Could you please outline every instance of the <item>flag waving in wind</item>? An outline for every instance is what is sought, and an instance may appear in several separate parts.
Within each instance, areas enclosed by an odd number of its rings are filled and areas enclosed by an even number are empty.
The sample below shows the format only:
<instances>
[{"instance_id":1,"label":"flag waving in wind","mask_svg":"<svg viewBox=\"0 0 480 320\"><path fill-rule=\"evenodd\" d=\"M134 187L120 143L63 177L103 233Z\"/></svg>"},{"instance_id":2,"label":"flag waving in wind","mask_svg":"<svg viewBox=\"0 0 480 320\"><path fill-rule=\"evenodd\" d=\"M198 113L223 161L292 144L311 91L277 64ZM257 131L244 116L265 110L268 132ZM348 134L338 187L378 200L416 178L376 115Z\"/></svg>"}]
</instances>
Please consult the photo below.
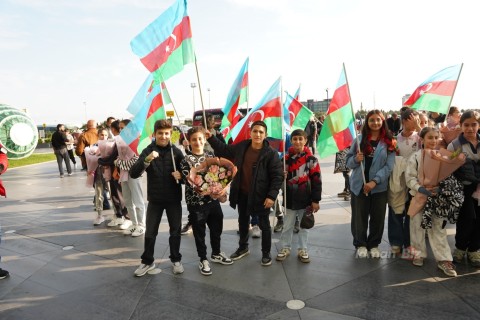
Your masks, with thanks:
<instances>
[{"instance_id":1,"label":"flag waving in wind","mask_svg":"<svg viewBox=\"0 0 480 320\"><path fill-rule=\"evenodd\" d=\"M317 149L321 158L323 158L340 151L351 145L356 134L354 123L354 117L346 75L344 65L332 99L328 109L317 144Z\"/></svg>"},{"instance_id":2,"label":"flag waving in wind","mask_svg":"<svg viewBox=\"0 0 480 320\"><path fill-rule=\"evenodd\" d=\"M287 129L287 131L292 131L298 129L305 130L307 125L314 113L306 107L295 98L291 96L287 92L286 99L284 105L286 109L286 113L284 114L284 118Z\"/></svg>"},{"instance_id":3,"label":"flag waving in wind","mask_svg":"<svg viewBox=\"0 0 480 320\"><path fill-rule=\"evenodd\" d=\"M230 135L230 130L237 124L240 119L241 115L238 110L239 106L248 102L248 68L249 58L247 58L242 67L239 73L232 86L228 95L226 104L222 110L223 114L224 114L220 128L227 142Z\"/></svg>"},{"instance_id":4,"label":"flag waving in wind","mask_svg":"<svg viewBox=\"0 0 480 320\"><path fill-rule=\"evenodd\" d=\"M234 144L250 138L250 126L254 121L261 120L265 122L268 128L267 133L268 137L279 139L282 139L282 114L281 91L281 78L279 78L272 86L258 104L241 120L237 124L231 131L231 135Z\"/></svg>"},{"instance_id":5,"label":"flag waving in wind","mask_svg":"<svg viewBox=\"0 0 480 320\"><path fill-rule=\"evenodd\" d=\"M195 58L192 41L192 36L189 17L187 13L187 0L178 0L131 41L131 45L132 51L136 54L147 69L151 72L160 71L165 81L183 69L184 65L193 62Z\"/></svg>"},{"instance_id":6,"label":"flag waving in wind","mask_svg":"<svg viewBox=\"0 0 480 320\"><path fill-rule=\"evenodd\" d=\"M165 94L166 91L165 84L157 79L152 82L151 90L146 97L144 102L131 121L121 132L122 139L126 142L135 153L139 154L147 146L151 143L152 136L153 134L154 124L157 120L166 119L165 105L171 102L168 94Z\"/></svg>"},{"instance_id":7,"label":"flag waving in wind","mask_svg":"<svg viewBox=\"0 0 480 320\"><path fill-rule=\"evenodd\" d=\"M438 72L420 84L414 92L404 104L404 106L409 106L413 109L430 111L444 114L448 114L450 106L463 65L463 64L456 65L446 68Z\"/></svg>"}]
</instances>

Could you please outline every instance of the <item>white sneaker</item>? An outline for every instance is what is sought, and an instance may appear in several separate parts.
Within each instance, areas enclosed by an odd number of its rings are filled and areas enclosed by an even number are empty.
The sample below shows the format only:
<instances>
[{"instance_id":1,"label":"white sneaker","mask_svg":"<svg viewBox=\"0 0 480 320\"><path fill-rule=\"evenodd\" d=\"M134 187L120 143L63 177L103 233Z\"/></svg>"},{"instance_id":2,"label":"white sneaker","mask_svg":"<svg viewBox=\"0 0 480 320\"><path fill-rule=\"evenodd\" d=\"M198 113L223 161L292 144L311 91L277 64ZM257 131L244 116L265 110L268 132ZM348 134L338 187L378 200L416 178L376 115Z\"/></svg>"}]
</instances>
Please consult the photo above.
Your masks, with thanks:
<instances>
[{"instance_id":1,"label":"white sneaker","mask_svg":"<svg viewBox=\"0 0 480 320\"><path fill-rule=\"evenodd\" d=\"M358 247L357 249L356 256L359 258L367 258L368 256L368 252L367 248L362 246L363 247Z\"/></svg>"},{"instance_id":2,"label":"white sneaker","mask_svg":"<svg viewBox=\"0 0 480 320\"><path fill-rule=\"evenodd\" d=\"M141 226L137 226L136 225L134 233L133 231L132 233L132 237L137 237L143 235L145 232L145 228Z\"/></svg>"},{"instance_id":3,"label":"white sneaker","mask_svg":"<svg viewBox=\"0 0 480 320\"><path fill-rule=\"evenodd\" d=\"M252 238L260 238L261 236L261 231L258 225L256 225L252 227Z\"/></svg>"},{"instance_id":4,"label":"white sneaker","mask_svg":"<svg viewBox=\"0 0 480 320\"><path fill-rule=\"evenodd\" d=\"M99 225L105 221L104 217L100 214L98 214L94 220L93 224L94 226L98 226Z\"/></svg>"},{"instance_id":5,"label":"white sneaker","mask_svg":"<svg viewBox=\"0 0 480 320\"><path fill-rule=\"evenodd\" d=\"M114 214L111 220L107 225L109 227L117 227L115 226L120 225L124 222L124 218L122 217L116 217L116 215Z\"/></svg>"},{"instance_id":6,"label":"white sneaker","mask_svg":"<svg viewBox=\"0 0 480 320\"><path fill-rule=\"evenodd\" d=\"M182 274L184 272L184 268L181 262L174 262L172 265L173 273L176 274Z\"/></svg>"},{"instance_id":7,"label":"white sneaker","mask_svg":"<svg viewBox=\"0 0 480 320\"><path fill-rule=\"evenodd\" d=\"M119 227L121 230L125 230L131 227L132 225L132 224L131 220L125 219L122 217L123 220Z\"/></svg>"},{"instance_id":8,"label":"white sneaker","mask_svg":"<svg viewBox=\"0 0 480 320\"><path fill-rule=\"evenodd\" d=\"M135 232L136 228L136 226L132 225L131 227L123 231L123 234L126 235L131 235Z\"/></svg>"},{"instance_id":9,"label":"white sneaker","mask_svg":"<svg viewBox=\"0 0 480 320\"><path fill-rule=\"evenodd\" d=\"M381 254L378 248L379 247L375 247L370 249L370 254L371 258L380 258Z\"/></svg>"},{"instance_id":10,"label":"white sneaker","mask_svg":"<svg viewBox=\"0 0 480 320\"><path fill-rule=\"evenodd\" d=\"M156 265L153 263L150 265L146 265L142 263L134 272L134 275L138 277L140 277L144 275L149 271L154 269Z\"/></svg>"},{"instance_id":11,"label":"white sneaker","mask_svg":"<svg viewBox=\"0 0 480 320\"><path fill-rule=\"evenodd\" d=\"M212 273L209 262L208 260L204 260L199 263L199 268L202 275L208 276L212 274Z\"/></svg>"}]
</instances>

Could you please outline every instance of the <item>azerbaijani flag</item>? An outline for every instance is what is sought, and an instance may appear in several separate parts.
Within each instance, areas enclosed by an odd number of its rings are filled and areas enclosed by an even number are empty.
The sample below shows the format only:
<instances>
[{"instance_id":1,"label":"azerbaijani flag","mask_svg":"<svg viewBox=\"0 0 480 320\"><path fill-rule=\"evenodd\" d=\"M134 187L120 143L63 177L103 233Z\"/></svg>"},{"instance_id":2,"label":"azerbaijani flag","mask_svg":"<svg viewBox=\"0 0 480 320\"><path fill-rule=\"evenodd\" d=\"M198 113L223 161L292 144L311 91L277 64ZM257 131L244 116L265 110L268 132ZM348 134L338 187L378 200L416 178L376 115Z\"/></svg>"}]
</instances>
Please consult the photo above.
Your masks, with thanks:
<instances>
[{"instance_id":1,"label":"azerbaijani flag","mask_svg":"<svg viewBox=\"0 0 480 320\"><path fill-rule=\"evenodd\" d=\"M298 101L298 100L287 93L286 98L284 105L287 111L284 115L284 119L287 129L291 131L298 129L305 130L307 125L314 113Z\"/></svg>"},{"instance_id":2,"label":"azerbaijani flag","mask_svg":"<svg viewBox=\"0 0 480 320\"><path fill-rule=\"evenodd\" d=\"M227 142L230 135L230 130L237 124L240 119L241 115L238 111L239 106L247 102L248 100L248 67L249 59L248 56L243 65L230 90L228 95L226 104L222 110L224 114L220 128Z\"/></svg>"},{"instance_id":3,"label":"azerbaijani flag","mask_svg":"<svg viewBox=\"0 0 480 320\"><path fill-rule=\"evenodd\" d=\"M345 68L344 65L335 91L327 112L317 144L317 149L321 158L323 158L340 151L351 145L356 134L354 117L351 102L348 85L346 78Z\"/></svg>"},{"instance_id":4,"label":"azerbaijani flag","mask_svg":"<svg viewBox=\"0 0 480 320\"><path fill-rule=\"evenodd\" d=\"M265 122L268 128L267 133L268 137L278 139L282 139L282 113L281 90L281 78L279 78L271 87L258 104L241 120L237 124L231 131L231 136L234 144L250 138L250 126L254 121L261 120Z\"/></svg>"},{"instance_id":5,"label":"azerbaijani flag","mask_svg":"<svg viewBox=\"0 0 480 320\"><path fill-rule=\"evenodd\" d=\"M171 101L167 93L166 98L162 91L166 91L164 83L161 84L155 80L152 85L152 90L147 96L144 103L131 121L121 132L122 139L126 142L135 153L139 154L147 146L151 143L152 136L155 122L161 119L166 119L165 105Z\"/></svg>"},{"instance_id":6,"label":"azerbaijani flag","mask_svg":"<svg viewBox=\"0 0 480 320\"><path fill-rule=\"evenodd\" d=\"M178 0L156 19L131 41L131 45L132 51L136 54L147 69L151 72L160 71L165 81L183 69L184 65L195 61L195 58L192 41L192 36L189 17L187 13L187 0Z\"/></svg>"},{"instance_id":7,"label":"azerbaijani flag","mask_svg":"<svg viewBox=\"0 0 480 320\"><path fill-rule=\"evenodd\" d=\"M430 111L444 114L448 114L448 112L463 65L464 63L446 68L438 72L420 84L418 87L404 104L404 106L408 106L413 109Z\"/></svg>"}]
</instances>

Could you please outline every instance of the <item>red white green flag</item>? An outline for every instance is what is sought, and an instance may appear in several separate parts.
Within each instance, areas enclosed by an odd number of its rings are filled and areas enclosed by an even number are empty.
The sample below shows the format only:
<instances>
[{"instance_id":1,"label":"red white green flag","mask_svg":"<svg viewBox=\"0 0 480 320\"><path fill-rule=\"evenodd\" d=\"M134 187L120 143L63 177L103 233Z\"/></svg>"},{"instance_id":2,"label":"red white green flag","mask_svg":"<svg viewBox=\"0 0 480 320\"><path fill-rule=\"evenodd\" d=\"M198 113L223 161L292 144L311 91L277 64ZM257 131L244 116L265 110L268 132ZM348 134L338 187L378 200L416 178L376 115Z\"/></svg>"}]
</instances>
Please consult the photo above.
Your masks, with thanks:
<instances>
[{"instance_id":1,"label":"red white green flag","mask_svg":"<svg viewBox=\"0 0 480 320\"><path fill-rule=\"evenodd\" d=\"M230 130L237 124L240 119L241 115L238 110L239 106L247 103L248 99L248 68L249 58L247 58L242 67L232 86L228 95L226 104L222 110L223 114L224 114L220 128L221 132L223 133L226 140L228 141L230 134Z\"/></svg>"},{"instance_id":2,"label":"red white green flag","mask_svg":"<svg viewBox=\"0 0 480 320\"><path fill-rule=\"evenodd\" d=\"M292 131L298 129L305 130L306 127L309 121L314 114L314 113L295 98L291 96L287 92L286 99L284 105L288 113L284 114L284 118L286 126L286 131Z\"/></svg>"},{"instance_id":3,"label":"red white green flag","mask_svg":"<svg viewBox=\"0 0 480 320\"><path fill-rule=\"evenodd\" d=\"M178 0L164 12L131 41L131 45L132 51L136 54L147 69L151 72L160 72L165 81L183 69L184 65L194 62L195 58L192 41L192 35L189 17L187 13L187 0Z\"/></svg>"},{"instance_id":4,"label":"red white green flag","mask_svg":"<svg viewBox=\"0 0 480 320\"><path fill-rule=\"evenodd\" d=\"M281 90L281 78L279 78L272 86L258 104L241 120L237 124L231 131L231 136L234 144L250 138L250 126L254 121L261 120L265 122L267 126L267 136L276 139L282 139L282 113Z\"/></svg>"},{"instance_id":5,"label":"red white green flag","mask_svg":"<svg viewBox=\"0 0 480 320\"><path fill-rule=\"evenodd\" d=\"M438 72L420 84L407 101L405 101L404 106L408 106L414 109L421 110L425 110L444 114L448 114L449 109L463 65L464 63L446 68Z\"/></svg>"},{"instance_id":6,"label":"red white green flag","mask_svg":"<svg viewBox=\"0 0 480 320\"><path fill-rule=\"evenodd\" d=\"M321 158L324 158L342 150L351 145L356 135L354 117L348 85L344 65L342 71L342 72L327 112L317 144L317 149Z\"/></svg>"}]
</instances>

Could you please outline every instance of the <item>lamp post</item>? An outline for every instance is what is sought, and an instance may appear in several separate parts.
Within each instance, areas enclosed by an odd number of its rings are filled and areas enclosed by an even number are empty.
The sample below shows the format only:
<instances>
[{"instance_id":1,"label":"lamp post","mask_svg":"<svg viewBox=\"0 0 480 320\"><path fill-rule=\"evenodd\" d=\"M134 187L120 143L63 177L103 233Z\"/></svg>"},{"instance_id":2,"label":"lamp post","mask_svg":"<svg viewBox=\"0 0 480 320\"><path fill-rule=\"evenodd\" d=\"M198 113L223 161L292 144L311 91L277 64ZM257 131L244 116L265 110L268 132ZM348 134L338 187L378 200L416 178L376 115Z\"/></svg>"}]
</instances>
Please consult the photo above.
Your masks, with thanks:
<instances>
[{"instance_id":1,"label":"lamp post","mask_svg":"<svg viewBox=\"0 0 480 320\"><path fill-rule=\"evenodd\" d=\"M193 100L193 108L195 113L195 93L196 83L194 82L190 84L192 85L191 86L193 95L192 94Z\"/></svg>"},{"instance_id":2,"label":"lamp post","mask_svg":"<svg viewBox=\"0 0 480 320\"><path fill-rule=\"evenodd\" d=\"M210 90L211 92L210 88L207 88L208 94L208 98L209 110L211 108L210 99Z\"/></svg>"},{"instance_id":3,"label":"lamp post","mask_svg":"<svg viewBox=\"0 0 480 320\"><path fill-rule=\"evenodd\" d=\"M329 89L328 88L324 89L326 90L327 100L327 110L328 112L329 102L329 96L328 92L329 94Z\"/></svg>"},{"instance_id":4,"label":"lamp post","mask_svg":"<svg viewBox=\"0 0 480 320\"><path fill-rule=\"evenodd\" d=\"M87 112L87 106L86 108L87 102L85 101L82 103L84 104L85 118L86 123L88 121Z\"/></svg>"}]
</instances>

